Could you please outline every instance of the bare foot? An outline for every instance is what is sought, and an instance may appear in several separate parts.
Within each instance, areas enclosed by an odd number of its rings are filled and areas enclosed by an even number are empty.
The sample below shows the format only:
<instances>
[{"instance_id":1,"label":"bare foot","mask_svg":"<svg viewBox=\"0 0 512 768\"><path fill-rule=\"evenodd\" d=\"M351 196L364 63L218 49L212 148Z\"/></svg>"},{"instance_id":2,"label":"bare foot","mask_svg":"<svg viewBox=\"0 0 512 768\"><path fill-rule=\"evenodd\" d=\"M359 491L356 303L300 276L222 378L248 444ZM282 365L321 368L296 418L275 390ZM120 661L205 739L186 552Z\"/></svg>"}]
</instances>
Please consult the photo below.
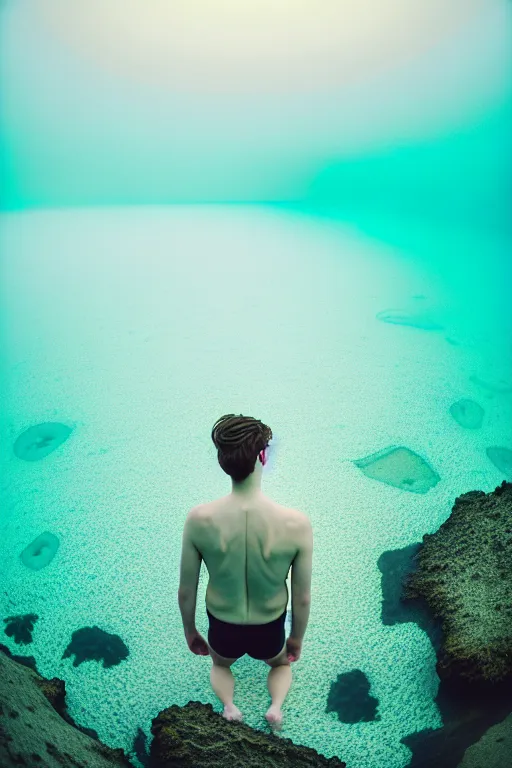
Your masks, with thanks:
<instances>
[{"instance_id":1,"label":"bare foot","mask_svg":"<svg viewBox=\"0 0 512 768\"><path fill-rule=\"evenodd\" d=\"M281 711L277 706L271 705L265 715L265 717L268 722L273 729L280 730L282 726L283 715Z\"/></svg>"},{"instance_id":2,"label":"bare foot","mask_svg":"<svg viewBox=\"0 0 512 768\"><path fill-rule=\"evenodd\" d=\"M235 720L236 721L242 721L243 716L240 710L233 704L229 705L225 705L222 715L226 720L231 721Z\"/></svg>"}]
</instances>

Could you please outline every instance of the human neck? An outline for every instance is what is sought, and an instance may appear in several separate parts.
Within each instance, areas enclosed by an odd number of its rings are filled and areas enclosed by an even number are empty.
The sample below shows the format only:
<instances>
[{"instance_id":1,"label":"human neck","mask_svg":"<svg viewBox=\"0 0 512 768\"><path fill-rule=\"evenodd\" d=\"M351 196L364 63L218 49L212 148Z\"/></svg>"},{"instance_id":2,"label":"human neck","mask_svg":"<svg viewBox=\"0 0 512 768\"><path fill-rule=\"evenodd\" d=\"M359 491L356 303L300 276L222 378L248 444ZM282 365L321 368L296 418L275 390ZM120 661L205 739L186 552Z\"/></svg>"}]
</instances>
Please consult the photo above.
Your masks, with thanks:
<instances>
[{"instance_id":1,"label":"human neck","mask_svg":"<svg viewBox=\"0 0 512 768\"><path fill-rule=\"evenodd\" d=\"M235 486L233 483L231 494L231 496L239 498L250 498L260 496L262 492L260 485L240 486Z\"/></svg>"},{"instance_id":2,"label":"human neck","mask_svg":"<svg viewBox=\"0 0 512 768\"><path fill-rule=\"evenodd\" d=\"M232 482L232 487L231 496L233 497L246 499L261 496L262 467L266 460L265 457L265 453L262 454L263 462L260 457L259 463L256 464L254 470L246 479L239 483Z\"/></svg>"}]
</instances>

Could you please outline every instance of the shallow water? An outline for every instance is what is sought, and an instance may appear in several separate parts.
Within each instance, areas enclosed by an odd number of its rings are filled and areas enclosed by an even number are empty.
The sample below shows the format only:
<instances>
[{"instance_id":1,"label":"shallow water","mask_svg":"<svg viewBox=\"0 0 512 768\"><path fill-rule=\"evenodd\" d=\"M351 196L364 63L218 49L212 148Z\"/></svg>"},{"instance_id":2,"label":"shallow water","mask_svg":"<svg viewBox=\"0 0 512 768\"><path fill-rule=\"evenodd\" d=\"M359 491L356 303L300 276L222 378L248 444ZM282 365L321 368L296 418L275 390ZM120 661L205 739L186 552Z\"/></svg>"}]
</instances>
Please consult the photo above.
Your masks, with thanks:
<instances>
[{"instance_id":1,"label":"shallow water","mask_svg":"<svg viewBox=\"0 0 512 768\"><path fill-rule=\"evenodd\" d=\"M185 644L176 598L182 526L189 507L227 492L229 484L217 464L208 429L223 412L252 413L271 425L277 438L263 487L270 496L308 512L315 531L313 604L303 652L286 705L283 735L359 766L406 766L409 752L399 741L411 731L442 726L434 699L438 684L434 652L426 635L415 624L384 626L381 619L381 576L376 563L382 552L415 543L446 520L456 496L471 489L491 490L505 477L485 453L490 446L511 446L512 399L508 391L484 389L479 381L504 382L511 361L504 357L503 318L493 314L490 296L485 328L467 324L451 310L465 298L451 295L452 285L423 261L364 237L351 227L269 208L173 208L27 212L2 216L1 248L11 261L2 274L2 326L9 329L3 354L2 463L2 615L36 613L32 645L20 647L6 639L14 651L35 654L41 674L65 678L72 715L107 742L130 749L138 726L149 732L150 720L163 707L196 699L219 706L209 686L209 659L192 655ZM338 674L363 671L378 702L378 721L345 723L325 707ZM397 466L368 478L356 463L394 445L421 457L441 479L429 488L396 487ZM77 629L95 626L122 639L130 655L105 670L96 660L74 665L62 656ZM235 664L236 700L249 724L260 728L267 701L265 667L246 657ZM383 322L378 316L384 306L413 312L418 304L444 325L442 332ZM27 446L28 456L14 450L25 430L45 422L67 425L71 433L55 432L56 449L46 455L49 441ZM34 571L20 555L44 531L58 538L59 546L46 566ZM462 428L449 409L464 396L478 402L485 412L480 429ZM198 594L197 627L207 633L204 597L207 576L202 570ZM456 332L461 341L454 347L445 337Z\"/></svg>"}]
</instances>

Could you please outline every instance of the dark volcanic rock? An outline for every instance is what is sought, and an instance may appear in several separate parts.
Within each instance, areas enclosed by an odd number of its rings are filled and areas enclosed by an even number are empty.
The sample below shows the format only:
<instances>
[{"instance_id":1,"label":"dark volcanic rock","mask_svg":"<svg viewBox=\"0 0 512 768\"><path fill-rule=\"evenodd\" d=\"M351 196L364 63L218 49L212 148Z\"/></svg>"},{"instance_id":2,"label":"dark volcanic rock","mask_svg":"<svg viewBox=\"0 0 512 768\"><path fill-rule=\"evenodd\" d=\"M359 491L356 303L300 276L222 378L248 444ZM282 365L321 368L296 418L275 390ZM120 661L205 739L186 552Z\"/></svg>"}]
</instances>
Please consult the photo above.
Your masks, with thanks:
<instances>
[{"instance_id":1,"label":"dark volcanic rock","mask_svg":"<svg viewBox=\"0 0 512 768\"><path fill-rule=\"evenodd\" d=\"M75 726L69 715L64 719L57 710L65 711L65 689L63 681L54 678L50 681L43 678L29 666L21 665L8 654L0 651L0 765L4 768L18 766L54 768L96 768L129 767L133 764L127 759L122 749L113 749L94 739Z\"/></svg>"},{"instance_id":2,"label":"dark volcanic rock","mask_svg":"<svg viewBox=\"0 0 512 768\"><path fill-rule=\"evenodd\" d=\"M266 768L345 768L346 764L336 757L326 758L310 748L296 745L289 739L258 731L241 722L229 722L213 711L212 705L193 701L182 707L174 705L164 710L153 720L152 731L154 738L151 745L150 764L153 768Z\"/></svg>"},{"instance_id":3,"label":"dark volcanic rock","mask_svg":"<svg viewBox=\"0 0 512 768\"><path fill-rule=\"evenodd\" d=\"M460 687L467 683L476 684L496 690L497 684L504 689L512 686L512 484L505 481L492 493L486 494L480 491L472 491L457 498L450 516L434 534L423 536L423 545L416 554L417 570L404 579L403 594L404 599L424 597L434 617L439 617L442 622L443 639L436 669L441 680L453 680L453 685Z\"/></svg>"},{"instance_id":4,"label":"dark volcanic rock","mask_svg":"<svg viewBox=\"0 0 512 768\"><path fill-rule=\"evenodd\" d=\"M414 549L398 551L397 557L388 552L380 564L383 575L383 616L391 623L405 620L410 606L409 620L416 620L435 641L437 660L436 668L440 681L436 702L444 724L440 729L428 729L408 735L402 740L413 752L408 768L475 768L512 768L512 758L502 742L511 722L507 716L512 710L512 622L510 610L512 599L511 571L512 565L512 484L505 482L490 494L474 491L457 498L450 516L435 534L423 536L423 542L412 557L417 569L411 572L410 554ZM401 610L395 600L397 578L402 580ZM432 627L426 627L422 604L429 613ZM505 719L499 736L492 735L496 723L500 723Z\"/></svg>"},{"instance_id":5,"label":"dark volcanic rock","mask_svg":"<svg viewBox=\"0 0 512 768\"><path fill-rule=\"evenodd\" d=\"M37 672L36 661L34 656L17 655L12 653L8 647L0 643L0 652L4 653L10 658L14 660L21 665L26 666Z\"/></svg>"}]
</instances>

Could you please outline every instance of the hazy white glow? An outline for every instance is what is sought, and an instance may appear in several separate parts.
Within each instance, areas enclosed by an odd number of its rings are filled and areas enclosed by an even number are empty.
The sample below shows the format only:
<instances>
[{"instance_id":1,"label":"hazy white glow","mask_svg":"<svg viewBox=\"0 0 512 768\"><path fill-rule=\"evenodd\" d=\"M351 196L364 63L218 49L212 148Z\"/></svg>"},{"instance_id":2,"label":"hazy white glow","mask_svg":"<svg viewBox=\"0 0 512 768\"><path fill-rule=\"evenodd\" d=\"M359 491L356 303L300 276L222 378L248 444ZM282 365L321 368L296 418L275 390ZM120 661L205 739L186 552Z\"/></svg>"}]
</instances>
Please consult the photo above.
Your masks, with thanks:
<instances>
[{"instance_id":1,"label":"hazy white glow","mask_svg":"<svg viewBox=\"0 0 512 768\"><path fill-rule=\"evenodd\" d=\"M324 167L347 158L458 133L500 107L512 92L512 2L506 0L256 0L19 0L3 4L0 15L0 69L2 73L2 145L8 148L7 181L13 200L75 204L147 201L249 201L302 199Z\"/></svg>"},{"instance_id":2,"label":"hazy white glow","mask_svg":"<svg viewBox=\"0 0 512 768\"><path fill-rule=\"evenodd\" d=\"M416 59L448 37L456 35L482 11L500 4L500 0L324 0L155 0L88 0L82 3L63 0L33 0L47 26L77 53L104 69L135 81L166 85L178 90L287 92L326 89L350 83Z\"/></svg>"}]
</instances>

